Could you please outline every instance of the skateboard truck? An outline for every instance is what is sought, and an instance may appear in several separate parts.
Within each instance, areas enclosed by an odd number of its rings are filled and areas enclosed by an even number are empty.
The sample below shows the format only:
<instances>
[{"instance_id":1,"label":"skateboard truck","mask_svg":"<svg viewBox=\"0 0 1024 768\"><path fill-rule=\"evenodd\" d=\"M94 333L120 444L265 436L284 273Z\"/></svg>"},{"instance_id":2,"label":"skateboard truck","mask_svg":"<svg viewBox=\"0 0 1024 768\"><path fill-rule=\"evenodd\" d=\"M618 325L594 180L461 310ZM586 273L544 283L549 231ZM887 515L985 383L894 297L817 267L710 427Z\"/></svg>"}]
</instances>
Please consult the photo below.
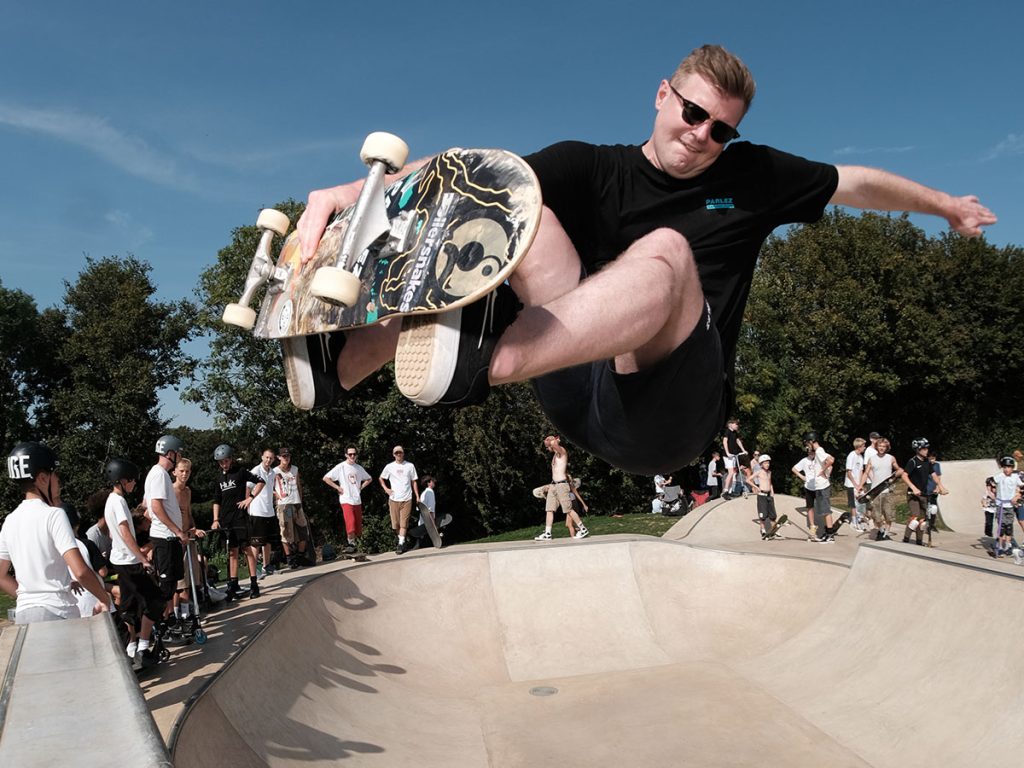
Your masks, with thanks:
<instances>
[{"instance_id":1,"label":"skateboard truck","mask_svg":"<svg viewBox=\"0 0 1024 768\"><path fill-rule=\"evenodd\" d=\"M310 285L310 293L325 302L344 307L356 305L362 289L357 262L358 256L375 240L390 229L384 198L385 178L388 173L395 173L405 165L408 155L408 147L403 140L391 133L375 132L367 135L360 152L360 158L369 168L369 174L360 192L344 235L336 265L323 267L317 270Z\"/></svg>"},{"instance_id":2,"label":"skateboard truck","mask_svg":"<svg viewBox=\"0 0 1024 768\"><path fill-rule=\"evenodd\" d=\"M222 318L224 323L248 330L254 327L257 314L250 306L257 291L261 286L270 281L275 269L275 263L270 251L274 234L285 236L291 223L286 215L274 209L264 209L259 214L256 224L262 231L259 243L248 272L242 296L237 303L230 303L225 307Z\"/></svg>"}]
</instances>

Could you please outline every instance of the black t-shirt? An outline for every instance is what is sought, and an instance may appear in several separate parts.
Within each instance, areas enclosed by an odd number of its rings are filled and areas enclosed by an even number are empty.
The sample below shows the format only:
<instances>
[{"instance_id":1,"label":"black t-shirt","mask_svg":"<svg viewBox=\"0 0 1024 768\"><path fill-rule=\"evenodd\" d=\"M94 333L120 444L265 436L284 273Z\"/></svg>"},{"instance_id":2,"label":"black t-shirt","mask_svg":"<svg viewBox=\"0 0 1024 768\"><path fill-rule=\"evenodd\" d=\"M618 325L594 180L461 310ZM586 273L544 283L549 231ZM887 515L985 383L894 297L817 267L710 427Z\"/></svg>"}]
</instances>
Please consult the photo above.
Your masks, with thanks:
<instances>
[{"instance_id":1,"label":"black t-shirt","mask_svg":"<svg viewBox=\"0 0 1024 768\"><path fill-rule=\"evenodd\" d=\"M580 142L562 142L525 157L540 179L545 204L554 212L573 243L588 273L593 273L618 256L637 239L660 227L671 227L684 235L694 251L705 296L721 337L728 376L732 380L736 344L758 254L765 239L780 224L818 221L837 187L839 174L834 166L811 161L764 146L741 142L730 144L708 170L693 179L678 180L658 170L646 159L639 145L596 146Z\"/></svg>"},{"instance_id":2,"label":"black t-shirt","mask_svg":"<svg viewBox=\"0 0 1024 768\"><path fill-rule=\"evenodd\" d=\"M923 493L927 491L928 481L934 470L932 462L927 459L922 459L917 456L913 456L908 461L904 468L910 480L917 489Z\"/></svg>"},{"instance_id":3,"label":"black t-shirt","mask_svg":"<svg viewBox=\"0 0 1024 768\"><path fill-rule=\"evenodd\" d=\"M247 491L246 483L258 484L264 481L237 465L233 465L228 472L222 472L214 490L214 503L220 505L220 514L223 518L222 522L233 520L238 516L247 514L245 510L239 508L237 504L245 499Z\"/></svg>"}]
</instances>

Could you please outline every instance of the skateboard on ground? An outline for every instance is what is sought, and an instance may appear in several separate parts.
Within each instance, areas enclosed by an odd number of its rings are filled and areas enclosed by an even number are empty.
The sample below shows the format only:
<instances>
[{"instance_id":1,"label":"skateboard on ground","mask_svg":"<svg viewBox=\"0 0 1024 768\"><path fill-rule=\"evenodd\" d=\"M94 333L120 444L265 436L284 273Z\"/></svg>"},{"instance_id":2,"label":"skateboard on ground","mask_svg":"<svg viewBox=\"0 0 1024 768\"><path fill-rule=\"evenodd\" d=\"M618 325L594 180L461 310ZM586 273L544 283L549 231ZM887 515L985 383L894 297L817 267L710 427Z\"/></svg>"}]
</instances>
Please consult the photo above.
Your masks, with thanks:
<instances>
[{"instance_id":1,"label":"skateboard on ground","mask_svg":"<svg viewBox=\"0 0 1024 768\"><path fill-rule=\"evenodd\" d=\"M886 490L890 488L898 479L897 475L893 474L879 483L875 484L872 488L856 497L856 503L862 503L869 502Z\"/></svg>"},{"instance_id":2,"label":"skateboard on ground","mask_svg":"<svg viewBox=\"0 0 1024 768\"><path fill-rule=\"evenodd\" d=\"M838 518L830 527L826 528L826 536L835 536L844 523L848 523L852 518L851 513L847 511L840 514Z\"/></svg>"},{"instance_id":3,"label":"skateboard on ground","mask_svg":"<svg viewBox=\"0 0 1024 768\"><path fill-rule=\"evenodd\" d=\"M781 528L783 526L788 524L788 515L782 514L776 521L771 528L763 534L764 539L769 539L776 535Z\"/></svg>"},{"instance_id":4,"label":"skateboard on ground","mask_svg":"<svg viewBox=\"0 0 1024 768\"><path fill-rule=\"evenodd\" d=\"M291 222L280 211L262 210L256 225L263 231L239 302L226 305L223 322L251 330L258 338L281 339L287 363L292 346L306 341L288 339L375 324L390 317L443 312L471 303L495 290L512 273L529 248L539 225L542 206L539 183L529 166L518 156L499 149L450 149L403 178L387 184L384 176L403 167L409 150L399 137L375 132L367 137L360 155L370 170L357 202L332 218L312 259L303 265L297 232L286 238L275 265L272 255L273 235L286 235ZM259 316L250 306L265 285Z\"/></svg>"}]
</instances>

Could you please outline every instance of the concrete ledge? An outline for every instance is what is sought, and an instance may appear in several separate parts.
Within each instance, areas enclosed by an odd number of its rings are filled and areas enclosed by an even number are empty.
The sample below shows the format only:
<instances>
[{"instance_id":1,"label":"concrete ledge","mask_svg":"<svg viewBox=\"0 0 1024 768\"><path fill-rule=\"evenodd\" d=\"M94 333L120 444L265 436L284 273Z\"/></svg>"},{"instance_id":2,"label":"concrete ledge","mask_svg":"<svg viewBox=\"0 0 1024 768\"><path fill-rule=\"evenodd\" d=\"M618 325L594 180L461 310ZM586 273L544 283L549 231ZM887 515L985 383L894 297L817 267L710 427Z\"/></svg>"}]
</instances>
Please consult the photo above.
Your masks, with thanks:
<instances>
[{"instance_id":1,"label":"concrete ledge","mask_svg":"<svg viewBox=\"0 0 1024 768\"><path fill-rule=\"evenodd\" d=\"M164 745L146 705L108 614L90 618L40 623L4 629L0 643L8 660L0 692L0 765L27 768L73 765L77 768L106 768L112 764L166 768L171 765Z\"/></svg>"}]
</instances>

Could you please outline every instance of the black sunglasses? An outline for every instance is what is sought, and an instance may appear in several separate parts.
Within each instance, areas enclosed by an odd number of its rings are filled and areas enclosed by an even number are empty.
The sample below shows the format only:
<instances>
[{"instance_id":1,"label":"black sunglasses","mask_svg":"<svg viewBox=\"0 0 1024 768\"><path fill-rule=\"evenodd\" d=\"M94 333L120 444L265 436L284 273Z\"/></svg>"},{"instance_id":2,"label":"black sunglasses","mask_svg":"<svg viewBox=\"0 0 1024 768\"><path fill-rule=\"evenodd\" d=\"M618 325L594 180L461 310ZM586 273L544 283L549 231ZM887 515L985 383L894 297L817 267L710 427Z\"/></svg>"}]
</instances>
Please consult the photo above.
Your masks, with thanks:
<instances>
[{"instance_id":1,"label":"black sunglasses","mask_svg":"<svg viewBox=\"0 0 1024 768\"><path fill-rule=\"evenodd\" d=\"M682 103L682 118L689 126L696 127L711 119L709 113L702 107L688 100L669 82L669 87ZM710 136L713 141L723 145L734 139L739 138L740 134L735 128L719 120L713 120L711 124Z\"/></svg>"}]
</instances>

